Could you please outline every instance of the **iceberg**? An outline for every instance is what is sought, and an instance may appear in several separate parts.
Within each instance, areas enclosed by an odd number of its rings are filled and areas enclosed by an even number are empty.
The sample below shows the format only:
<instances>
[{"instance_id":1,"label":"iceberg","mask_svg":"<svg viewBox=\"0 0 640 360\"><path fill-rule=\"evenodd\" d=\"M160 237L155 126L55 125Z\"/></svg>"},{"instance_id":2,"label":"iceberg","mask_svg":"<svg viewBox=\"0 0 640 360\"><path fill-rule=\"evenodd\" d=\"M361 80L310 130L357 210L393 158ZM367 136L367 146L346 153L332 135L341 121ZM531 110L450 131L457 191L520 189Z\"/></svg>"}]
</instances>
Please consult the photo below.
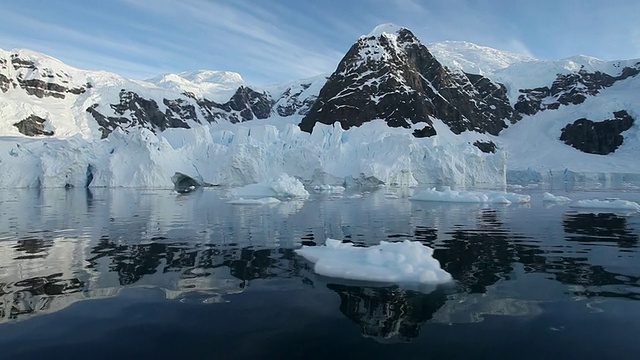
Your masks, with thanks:
<instances>
[{"instance_id":1,"label":"iceberg","mask_svg":"<svg viewBox=\"0 0 640 360\"><path fill-rule=\"evenodd\" d=\"M411 200L421 201L444 202L473 203L500 203L504 204L519 203L526 203L530 202L530 196L500 191L461 191L453 190L449 187L443 187L443 190L439 191L434 188L422 191L412 197Z\"/></svg>"},{"instance_id":2,"label":"iceberg","mask_svg":"<svg viewBox=\"0 0 640 360\"><path fill-rule=\"evenodd\" d=\"M281 174L277 179L270 181L265 181L260 183L252 184L230 190L231 197L264 198L272 198L276 197L285 198L293 198L308 197L310 194L299 180L286 174Z\"/></svg>"},{"instance_id":3,"label":"iceberg","mask_svg":"<svg viewBox=\"0 0 640 360\"><path fill-rule=\"evenodd\" d=\"M548 192L545 192L543 196L543 202L547 202L560 203L570 202L572 200L568 197L562 196L557 196L552 194Z\"/></svg>"},{"instance_id":4,"label":"iceberg","mask_svg":"<svg viewBox=\"0 0 640 360\"><path fill-rule=\"evenodd\" d=\"M352 244L329 238L324 246L304 246L295 252L314 263L314 270L317 274L329 277L361 281L400 284L413 284L434 285L453 281L451 275L441 268L438 260L433 257L433 249L423 245L419 242L408 240L396 243L381 241L379 245L364 248L356 247Z\"/></svg>"},{"instance_id":5,"label":"iceberg","mask_svg":"<svg viewBox=\"0 0 640 360\"><path fill-rule=\"evenodd\" d=\"M596 199L592 199L588 200L584 200L576 201L569 206L575 208L600 209L623 210L640 211L640 204L635 202L626 200L618 199L606 199L602 200Z\"/></svg>"},{"instance_id":6,"label":"iceberg","mask_svg":"<svg viewBox=\"0 0 640 360\"><path fill-rule=\"evenodd\" d=\"M240 198L231 200L227 202L228 204L239 205L259 205L276 204L281 202L281 201L275 198L271 197L263 197L265 198L252 199L248 199Z\"/></svg>"}]
</instances>

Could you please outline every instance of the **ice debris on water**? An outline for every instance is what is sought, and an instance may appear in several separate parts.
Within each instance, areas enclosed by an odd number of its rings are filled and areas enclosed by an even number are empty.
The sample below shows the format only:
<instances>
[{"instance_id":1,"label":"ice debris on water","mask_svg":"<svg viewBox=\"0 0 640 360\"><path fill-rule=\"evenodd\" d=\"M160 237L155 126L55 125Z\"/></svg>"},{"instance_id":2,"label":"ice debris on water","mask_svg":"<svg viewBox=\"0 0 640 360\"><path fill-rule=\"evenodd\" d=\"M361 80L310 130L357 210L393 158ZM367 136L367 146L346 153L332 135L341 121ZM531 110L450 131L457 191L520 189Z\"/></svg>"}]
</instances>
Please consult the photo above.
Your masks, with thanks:
<instances>
[{"instance_id":1,"label":"ice debris on water","mask_svg":"<svg viewBox=\"0 0 640 360\"><path fill-rule=\"evenodd\" d=\"M317 274L329 277L363 281L404 284L440 284L452 281L451 275L441 268L438 260L433 257L433 249L415 241L393 242L381 241L379 245L368 247L357 247L350 243L343 243L339 240L328 238L324 246L304 246L295 252L314 263L314 270Z\"/></svg>"}]
</instances>

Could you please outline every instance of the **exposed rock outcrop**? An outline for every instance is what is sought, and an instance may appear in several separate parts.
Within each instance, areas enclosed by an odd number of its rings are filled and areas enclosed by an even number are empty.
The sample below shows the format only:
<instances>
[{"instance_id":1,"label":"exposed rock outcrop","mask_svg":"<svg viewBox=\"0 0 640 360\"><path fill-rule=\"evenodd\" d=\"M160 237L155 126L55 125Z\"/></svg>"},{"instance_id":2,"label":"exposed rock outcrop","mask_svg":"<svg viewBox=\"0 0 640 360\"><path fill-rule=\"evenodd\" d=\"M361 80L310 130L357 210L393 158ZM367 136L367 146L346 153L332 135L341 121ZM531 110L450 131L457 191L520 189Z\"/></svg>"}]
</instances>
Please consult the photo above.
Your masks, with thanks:
<instances>
[{"instance_id":1,"label":"exposed rock outcrop","mask_svg":"<svg viewBox=\"0 0 640 360\"><path fill-rule=\"evenodd\" d=\"M32 115L19 122L13 125L18 128L19 132L25 135L30 136L39 136L41 135L50 136L54 135L54 132L45 130L44 124L47 120L35 115Z\"/></svg>"},{"instance_id":2,"label":"exposed rock outcrop","mask_svg":"<svg viewBox=\"0 0 640 360\"><path fill-rule=\"evenodd\" d=\"M23 79L19 76L17 80L21 88L25 90L27 94L35 96L39 98L48 97L52 97L62 99L64 99L67 93L78 95L84 93L85 91L84 87L70 88L51 82L47 82L37 79Z\"/></svg>"},{"instance_id":3,"label":"exposed rock outcrop","mask_svg":"<svg viewBox=\"0 0 640 360\"><path fill-rule=\"evenodd\" d=\"M623 144L624 138L621 133L631 128L634 123L634 119L624 109L613 113L615 118L597 122L583 118L577 120L563 128L560 138L564 143L586 153L605 155L615 152L617 148Z\"/></svg>"},{"instance_id":4,"label":"exposed rock outcrop","mask_svg":"<svg viewBox=\"0 0 640 360\"><path fill-rule=\"evenodd\" d=\"M473 145L477 147L480 150L485 153L495 153L497 148L495 143L491 141L482 141L478 140L473 143Z\"/></svg>"},{"instance_id":5,"label":"exposed rock outcrop","mask_svg":"<svg viewBox=\"0 0 640 360\"><path fill-rule=\"evenodd\" d=\"M8 91L11 87L12 83L12 81L4 75L2 74L0 74L0 91L2 91L4 93Z\"/></svg>"}]
</instances>

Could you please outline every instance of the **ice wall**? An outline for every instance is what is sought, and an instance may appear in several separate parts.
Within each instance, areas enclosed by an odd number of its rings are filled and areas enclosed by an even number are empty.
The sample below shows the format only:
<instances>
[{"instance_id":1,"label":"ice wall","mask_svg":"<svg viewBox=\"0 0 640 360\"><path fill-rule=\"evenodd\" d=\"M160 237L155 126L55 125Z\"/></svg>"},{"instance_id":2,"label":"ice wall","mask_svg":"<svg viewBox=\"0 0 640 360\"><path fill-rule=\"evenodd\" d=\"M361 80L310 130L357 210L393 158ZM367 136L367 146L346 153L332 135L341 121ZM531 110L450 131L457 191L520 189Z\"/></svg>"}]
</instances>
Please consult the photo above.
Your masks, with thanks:
<instances>
[{"instance_id":1,"label":"ice wall","mask_svg":"<svg viewBox=\"0 0 640 360\"><path fill-rule=\"evenodd\" d=\"M485 154L466 142L443 141L439 136L418 139L405 129L391 129L381 121L346 130L336 126L318 125L312 134L304 133L293 123L278 125L259 124L243 125L217 124L190 129L170 129L157 135L148 130L116 131L105 140L95 141L75 137L68 139L29 139L17 137L0 137L0 188L27 187L126 187L173 188L171 179L175 173L181 173L208 184L227 186L240 186L274 179L284 173L297 177L307 184L341 185L358 182L353 180L372 177L390 185L412 186L418 184L430 184L467 186L484 183L501 185L506 183L505 153Z\"/></svg>"}]
</instances>

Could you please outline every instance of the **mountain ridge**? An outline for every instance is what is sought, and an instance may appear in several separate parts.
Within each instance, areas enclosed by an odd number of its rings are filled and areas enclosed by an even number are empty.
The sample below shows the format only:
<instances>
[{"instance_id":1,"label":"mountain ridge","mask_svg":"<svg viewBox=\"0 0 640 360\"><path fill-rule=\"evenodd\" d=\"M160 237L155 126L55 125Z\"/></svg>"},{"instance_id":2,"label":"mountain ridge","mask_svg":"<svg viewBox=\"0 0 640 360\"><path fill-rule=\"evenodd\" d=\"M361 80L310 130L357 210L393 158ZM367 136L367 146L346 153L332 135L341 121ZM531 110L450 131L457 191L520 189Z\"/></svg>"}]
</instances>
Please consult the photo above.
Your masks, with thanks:
<instances>
[{"instance_id":1,"label":"mountain ridge","mask_svg":"<svg viewBox=\"0 0 640 360\"><path fill-rule=\"evenodd\" d=\"M640 60L607 61L581 55L554 61L533 59L467 43L453 42L435 47L438 58L406 28L385 25L359 38L331 74L281 84L259 87L246 84L239 73L210 70L198 70L160 75L147 81L127 79L114 73L76 69L48 56L30 50L0 51L0 142L30 137L32 150L40 140L53 139L74 142L77 136L87 142L87 151L103 140L114 143L145 142L165 144L157 148L210 158L213 145L230 151L238 140L242 145L237 150L255 157L251 161L228 155L227 164L237 175L214 174L216 181L190 174L212 184L252 182L279 168L292 168L287 164L274 166L272 171L263 162L269 146L283 142L282 162L287 162L285 152L307 166L291 174L312 181L362 175L399 183L410 183L449 179L500 179L506 172L511 179L521 181L557 178L606 177L614 173L628 179L640 173L640 166L633 165L640 151L637 120L640 110L635 95L640 91ZM125 181L106 179L113 170L97 175L100 164L85 158L74 174L93 173L104 184L165 184L173 174L158 174L152 179L137 177ZM348 148L360 159L377 159L391 168L361 164L349 171L330 164L330 158L313 158L328 148L344 157ZM395 149L402 152L400 164L392 164L393 156L361 147L372 141L379 146L392 137L399 139L411 135L410 146ZM479 74L468 72L458 56L474 53L485 60L476 63ZM442 168L436 177L429 175L421 162L429 158ZM179 138L195 140L206 154L186 152L187 143ZM0 154L0 164L19 164L4 154ZM41 178L22 182L28 186L47 183ZM192 166L204 174L205 159ZM164 166L189 173L188 163L183 166ZM417 154L425 150L417 146L431 147L421 161ZM449 153L438 155L436 150L447 144ZM453 58L442 58L448 45ZM11 147L9 157L23 153ZM180 131L188 131L204 138L188 136ZM494 172L486 176L479 174L484 170ZM205 137L216 144L203 144ZM90 183L80 179L72 184ZM346 143L357 139L363 144ZM109 157L108 147L101 156ZM507 159L507 172L501 164ZM361 134L375 135L371 140Z\"/></svg>"}]
</instances>

